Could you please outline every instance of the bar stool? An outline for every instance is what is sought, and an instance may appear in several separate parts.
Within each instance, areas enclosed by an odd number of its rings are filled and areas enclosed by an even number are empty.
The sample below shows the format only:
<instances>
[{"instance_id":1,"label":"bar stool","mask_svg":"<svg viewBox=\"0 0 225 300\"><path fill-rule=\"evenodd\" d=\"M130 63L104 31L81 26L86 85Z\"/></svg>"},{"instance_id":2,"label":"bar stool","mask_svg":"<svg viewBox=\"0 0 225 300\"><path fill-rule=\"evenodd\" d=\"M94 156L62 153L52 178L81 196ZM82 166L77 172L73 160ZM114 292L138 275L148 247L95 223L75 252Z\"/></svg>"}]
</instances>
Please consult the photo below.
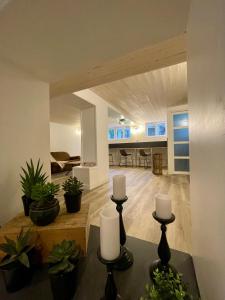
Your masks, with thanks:
<instances>
[{"instance_id":1,"label":"bar stool","mask_svg":"<svg viewBox=\"0 0 225 300\"><path fill-rule=\"evenodd\" d=\"M114 165L114 161L113 154L111 153L109 153L109 165L112 166Z\"/></svg>"},{"instance_id":2,"label":"bar stool","mask_svg":"<svg viewBox=\"0 0 225 300\"><path fill-rule=\"evenodd\" d=\"M125 163L124 164L127 168L128 164L128 159L130 159L132 167L133 167L133 160L132 155L131 153L127 153L126 150L122 149L120 149L120 159L119 166L121 166L121 163Z\"/></svg>"},{"instance_id":3,"label":"bar stool","mask_svg":"<svg viewBox=\"0 0 225 300\"><path fill-rule=\"evenodd\" d=\"M148 168L148 165L150 168L151 161L150 156L151 158L151 154L145 152L144 149L140 149L139 152L139 166L141 166L141 163L143 160L144 164L144 168Z\"/></svg>"}]
</instances>

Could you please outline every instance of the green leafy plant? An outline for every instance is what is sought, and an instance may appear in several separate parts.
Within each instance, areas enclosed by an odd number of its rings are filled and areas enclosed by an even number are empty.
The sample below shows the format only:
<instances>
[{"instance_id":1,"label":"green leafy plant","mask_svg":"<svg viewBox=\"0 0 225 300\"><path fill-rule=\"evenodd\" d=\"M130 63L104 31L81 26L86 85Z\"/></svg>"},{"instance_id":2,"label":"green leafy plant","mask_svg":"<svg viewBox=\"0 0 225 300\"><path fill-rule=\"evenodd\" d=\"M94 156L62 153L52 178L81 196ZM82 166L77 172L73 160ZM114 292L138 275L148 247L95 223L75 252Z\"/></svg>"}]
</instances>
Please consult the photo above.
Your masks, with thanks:
<instances>
[{"instance_id":1,"label":"green leafy plant","mask_svg":"<svg viewBox=\"0 0 225 300\"><path fill-rule=\"evenodd\" d=\"M81 251L79 246L77 246L75 241L71 240L63 240L61 243L54 246L48 258L49 268L49 273L57 275L67 273L73 271L73 270L78 262L80 255Z\"/></svg>"},{"instance_id":2,"label":"green leafy plant","mask_svg":"<svg viewBox=\"0 0 225 300\"><path fill-rule=\"evenodd\" d=\"M58 184L50 183L39 183L35 185L34 185L32 189L31 198L35 201L37 206L44 206L49 204L50 201L54 199L55 195L57 195L58 192L60 187Z\"/></svg>"},{"instance_id":3,"label":"green leafy plant","mask_svg":"<svg viewBox=\"0 0 225 300\"><path fill-rule=\"evenodd\" d=\"M23 192L26 197L31 198L32 189L34 185L38 184L42 184L46 182L47 178L46 173L44 173L42 172L43 164L40 164L40 160L39 158L36 168L34 165L32 159L30 159L30 163L26 162L26 164L27 170L22 167L23 175L20 174L22 187Z\"/></svg>"},{"instance_id":4,"label":"green leafy plant","mask_svg":"<svg viewBox=\"0 0 225 300\"><path fill-rule=\"evenodd\" d=\"M0 250L6 253L6 257L0 264L0 268L5 266L13 262L18 261L29 269L30 265L29 259L27 253L34 247L34 243L31 242L32 234L30 230L27 230L25 233L22 228L19 234L16 239L16 240L9 239L9 238L5 236L6 243L4 243L0 244Z\"/></svg>"},{"instance_id":5,"label":"green leafy plant","mask_svg":"<svg viewBox=\"0 0 225 300\"><path fill-rule=\"evenodd\" d=\"M63 185L63 190L67 193L71 195L76 195L83 191L83 183L79 181L76 177L70 177L63 183L62 187Z\"/></svg>"},{"instance_id":6,"label":"green leafy plant","mask_svg":"<svg viewBox=\"0 0 225 300\"><path fill-rule=\"evenodd\" d=\"M174 274L174 272L170 269L169 268L169 272L159 271L159 269L155 269L157 270L153 273L154 275L154 283L151 287L147 284L145 288L146 290L146 295L140 298L140 300L192 300L193 298L192 296L188 294L187 288L183 282L182 281L182 275L180 274Z\"/></svg>"}]
</instances>

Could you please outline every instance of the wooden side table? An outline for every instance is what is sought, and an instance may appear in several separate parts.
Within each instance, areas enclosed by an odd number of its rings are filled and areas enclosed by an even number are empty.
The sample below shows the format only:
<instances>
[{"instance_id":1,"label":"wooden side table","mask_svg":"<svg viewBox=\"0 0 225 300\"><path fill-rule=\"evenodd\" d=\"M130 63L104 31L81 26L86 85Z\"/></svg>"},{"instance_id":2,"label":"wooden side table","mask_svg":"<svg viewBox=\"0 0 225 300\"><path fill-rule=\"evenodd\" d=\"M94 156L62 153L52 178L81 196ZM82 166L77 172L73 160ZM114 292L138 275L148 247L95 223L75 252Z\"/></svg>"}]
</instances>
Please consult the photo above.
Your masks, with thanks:
<instances>
[{"instance_id":1,"label":"wooden side table","mask_svg":"<svg viewBox=\"0 0 225 300\"><path fill-rule=\"evenodd\" d=\"M88 220L89 205L85 204L81 204L81 210L77 213L72 213L68 214L66 211L65 205L62 201L60 204L60 212L58 216L53 223L46 226L37 226L33 224L29 217L25 217L23 213L18 214L18 215L3 226L0 230L0 243L4 242L4 236L14 239L20 231L22 227L26 229L31 228L32 231L37 234L38 241L36 242L40 245L42 253L43 259L45 262L51 250L53 245L60 242L65 239L74 240L80 245L86 255L88 236L87 224ZM4 252L0 252L0 258L4 256Z\"/></svg>"}]
</instances>

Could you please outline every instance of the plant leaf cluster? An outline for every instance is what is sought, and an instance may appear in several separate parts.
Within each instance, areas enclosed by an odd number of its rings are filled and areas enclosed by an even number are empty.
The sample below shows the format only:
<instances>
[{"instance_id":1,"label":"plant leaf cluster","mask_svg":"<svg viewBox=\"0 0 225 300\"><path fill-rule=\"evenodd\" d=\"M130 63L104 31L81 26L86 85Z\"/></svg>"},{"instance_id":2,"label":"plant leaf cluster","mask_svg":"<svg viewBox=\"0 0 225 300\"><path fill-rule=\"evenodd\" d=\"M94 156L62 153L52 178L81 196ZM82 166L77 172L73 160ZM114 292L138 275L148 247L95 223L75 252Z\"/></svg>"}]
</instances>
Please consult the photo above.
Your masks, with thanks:
<instances>
[{"instance_id":1,"label":"plant leaf cluster","mask_svg":"<svg viewBox=\"0 0 225 300\"><path fill-rule=\"evenodd\" d=\"M146 290L146 295L140 298L142 299L139 300L191 300L194 298L188 293L187 288L183 282L182 281L182 275L180 274L174 274L174 273L170 268L168 272L157 270L153 273L154 275L154 283L151 287L147 284L145 288Z\"/></svg>"},{"instance_id":2,"label":"plant leaf cluster","mask_svg":"<svg viewBox=\"0 0 225 300\"><path fill-rule=\"evenodd\" d=\"M67 273L73 271L73 270L79 259L81 251L79 246L77 246L75 241L71 240L63 240L60 244L56 244L49 255L48 259L49 267L49 273L57 275Z\"/></svg>"},{"instance_id":3,"label":"plant leaf cluster","mask_svg":"<svg viewBox=\"0 0 225 300\"><path fill-rule=\"evenodd\" d=\"M38 202L38 206L44 206L48 204L48 202L49 202L54 199L54 197L59 191L60 187L58 184L50 183L39 183L33 186L31 196L32 200L36 201L37 204Z\"/></svg>"},{"instance_id":4,"label":"plant leaf cluster","mask_svg":"<svg viewBox=\"0 0 225 300\"><path fill-rule=\"evenodd\" d=\"M18 261L29 269L30 265L29 259L27 254L34 246L35 245L31 242L32 234L29 228L25 233L22 228L19 234L16 239L16 240L9 239L9 238L5 236L6 243L4 243L0 244L0 250L7 254L7 258L3 260L0 264L0 267L3 267L13 262Z\"/></svg>"},{"instance_id":5,"label":"plant leaf cluster","mask_svg":"<svg viewBox=\"0 0 225 300\"><path fill-rule=\"evenodd\" d=\"M44 173L42 172L43 164L40 164L40 160L39 158L36 168L34 165L32 159L30 159L30 163L26 162L26 165L27 169L26 169L22 167L23 174L20 174L22 187L23 192L26 197L31 198L32 189L34 185L38 184L42 184L46 182L47 178L46 173Z\"/></svg>"},{"instance_id":6,"label":"plant leaf cluster","mask_svg":"<svg viewBox=\"0 0 225 300\"><path fill-rule=\"evenodd\" d=\"M79 181L76 177L70 177L63 183L62 187L63 185L63 190L67 193L71 195L76 195L83 191L83 183Z\"/></svg>"}]
</instances>

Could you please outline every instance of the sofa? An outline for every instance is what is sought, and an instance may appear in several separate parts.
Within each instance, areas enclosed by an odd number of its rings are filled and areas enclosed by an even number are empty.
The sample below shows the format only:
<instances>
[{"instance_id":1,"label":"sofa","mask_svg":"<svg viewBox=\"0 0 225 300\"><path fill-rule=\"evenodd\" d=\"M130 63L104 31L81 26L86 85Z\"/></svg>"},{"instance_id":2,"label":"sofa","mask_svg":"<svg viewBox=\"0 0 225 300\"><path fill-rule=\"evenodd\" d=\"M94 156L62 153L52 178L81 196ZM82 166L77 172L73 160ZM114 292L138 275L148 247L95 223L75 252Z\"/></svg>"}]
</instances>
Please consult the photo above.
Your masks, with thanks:
<instances>
[{"instance_id":1,"label":"sofa","mask_svg":"<svg viewBox=\"0 0 225 300\"><path fill-rule=\"evenodd\" d=\"M70 156L67 152L63 152L60 151L56 152L51 152L51 173L53 174L61 172L67 172L71 171L74 166L79 166L80 164L80 156Z\"/></svg>"}]
</instances>

